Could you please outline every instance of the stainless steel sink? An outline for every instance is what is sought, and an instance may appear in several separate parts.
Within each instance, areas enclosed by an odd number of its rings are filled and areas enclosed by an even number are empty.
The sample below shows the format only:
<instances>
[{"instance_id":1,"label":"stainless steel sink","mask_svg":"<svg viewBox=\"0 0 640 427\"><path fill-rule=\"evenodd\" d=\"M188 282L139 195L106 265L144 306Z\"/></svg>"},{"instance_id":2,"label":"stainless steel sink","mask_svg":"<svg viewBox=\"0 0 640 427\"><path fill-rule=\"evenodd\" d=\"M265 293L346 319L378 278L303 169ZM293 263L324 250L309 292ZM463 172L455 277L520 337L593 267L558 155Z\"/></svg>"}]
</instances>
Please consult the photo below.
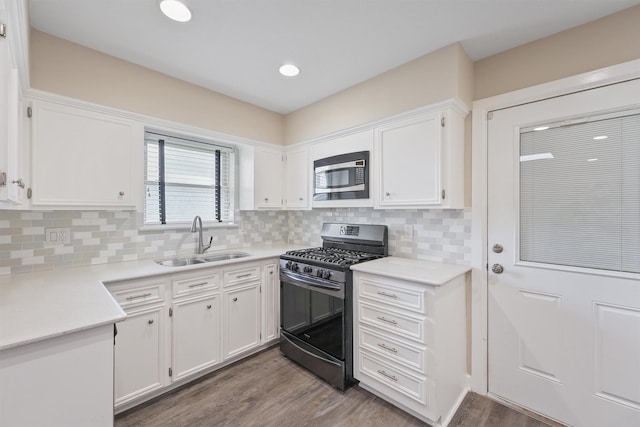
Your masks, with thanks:
<instances>
[{"instance_id":1,"label":"stainless steel sink","mask_svg":"<svg viewBox=\"0 0 640 427\"><path fill-rule=\"evenodd\" d=\"M249 256L249 253L243 252L237 252L228 252L213 254L202 257L179 257L165 258L154 261L161 266L174 267L178 267L198 264L242 258Z\"/></svg>"},{"instance_id":2,"label":"stainless steel sink","mask_svg":"<svg viewBox=\"0 0 640 427\"><path fill-rule=\"evenodd\" d=\"M201 258L207 262L211 262L241 258L249 256L249 254L245 252L227 252L223 253L215 254Z\"/></svg>"},{"instance_id":3,"label":"stainless steel sink","mask_svg":"<svg viewBox=\"0 0 640 427\"><path fill-rule=\"evenodd\" d=\"M174 258L169 258L157 260L155 262L160 265L170 267L175 267L191 265L204 263L205 261L201 259L197 258L187 257L188 258L182 257L176 257Z\"/></svg>"}]
</instances>

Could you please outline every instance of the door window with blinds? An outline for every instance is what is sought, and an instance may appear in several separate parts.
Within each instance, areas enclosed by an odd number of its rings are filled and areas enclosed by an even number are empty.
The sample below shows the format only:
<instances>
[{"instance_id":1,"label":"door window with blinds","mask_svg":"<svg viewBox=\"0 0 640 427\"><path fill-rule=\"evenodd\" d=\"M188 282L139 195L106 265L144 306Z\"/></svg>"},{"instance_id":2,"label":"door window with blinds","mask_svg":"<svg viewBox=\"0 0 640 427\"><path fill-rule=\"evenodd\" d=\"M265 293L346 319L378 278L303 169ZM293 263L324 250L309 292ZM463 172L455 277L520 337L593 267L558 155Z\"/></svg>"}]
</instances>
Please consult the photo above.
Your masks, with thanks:
<instances>
[{"instance_id":1,"label":"door window with blinds","mask_svg":"<svg viewBox=\"0 0 640 427\"><path fill-rule=\"evenodd\" d=\"M520 130L520 259L524 261L623 272L640 273L640 110L592 118Z\"/></svg>"},{"instance_id":2,"label":"door window with blinds","mask_svg":"<svg viewBox=\"0 0 640 427\"><path fill-rule=\"evenodd\" d=\"M145 135L145 192L144 225L156 225L190 223L195 216L200 216L203 221L226 223L232 223L234 210L234 152L233 148L211 142L201 141L147 131Z\"/></svg>"}]
</instances>

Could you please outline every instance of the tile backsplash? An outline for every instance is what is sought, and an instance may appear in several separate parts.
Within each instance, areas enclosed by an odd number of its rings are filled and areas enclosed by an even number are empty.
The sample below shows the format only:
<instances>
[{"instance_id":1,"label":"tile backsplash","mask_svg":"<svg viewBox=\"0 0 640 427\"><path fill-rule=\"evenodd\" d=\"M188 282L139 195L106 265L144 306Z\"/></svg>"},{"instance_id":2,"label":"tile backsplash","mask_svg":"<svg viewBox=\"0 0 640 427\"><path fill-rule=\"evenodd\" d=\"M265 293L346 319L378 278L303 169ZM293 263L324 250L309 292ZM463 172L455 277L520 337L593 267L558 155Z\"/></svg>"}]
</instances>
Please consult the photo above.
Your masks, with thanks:
<instances>
[{"instance_id":1,"label":"tile backsplash","mask_svg":"<svg viewBox=\"0 0 640 427\"><path fill-rule=\"evenodd\" d=\"M196 236L188 230L141 230L142 213L127 211L0 211L0 275L168 256L178 253L194 253L196 244ZM375 210L371 208L339 208L335 209L315 209L311 211L236 211L236 226L232 227L205 229L204 237L213 236L212 250L220 250L282 244L309 246L321 245L320 233L322 222L341 222L386 224L389 228L389 254L410 258L466 264L470 264L470 248L471 223L470 210ZM70 228L70 244L54 246L45 242L45 229L51 227Z\"/></svg>"}]
</instances>

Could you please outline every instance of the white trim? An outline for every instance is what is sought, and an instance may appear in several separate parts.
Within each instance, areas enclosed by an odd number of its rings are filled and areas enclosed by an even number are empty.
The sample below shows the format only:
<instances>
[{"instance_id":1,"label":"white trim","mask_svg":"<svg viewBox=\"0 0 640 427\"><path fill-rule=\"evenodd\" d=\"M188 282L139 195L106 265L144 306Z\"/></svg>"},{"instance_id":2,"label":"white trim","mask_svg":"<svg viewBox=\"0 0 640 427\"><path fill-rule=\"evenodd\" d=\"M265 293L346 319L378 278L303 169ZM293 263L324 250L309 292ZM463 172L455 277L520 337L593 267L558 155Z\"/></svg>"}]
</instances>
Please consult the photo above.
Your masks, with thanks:
<instances>
[{"instance_id":1,"label":"white trim","mask_svg":"<svg viewBox=\"0 0 640 427\"><path fill-rule=\"evenodd\" d=\"M30 86L29 49L29 33L30 27L27 0L6 0L5 7L7 11L8 27L8 32L12 35L8 39L12 46L14 56L14 60L19 73L20 87L21 95L25 93Z\"/></svg>"},{"instance_id":2,"label":"white trim","mask_svg":"<svg viewBox=\"0 0 640 427\"><path fill-rule=\"evenodd\" d=\"M472 277L472 340L471 344L472 366L471 389L478 394L486 395L488 390L488 369L487 322L488 318L487 303L488 299L487 278L487 198L488 194L487 183L488 113L492 111L594 88L633 79L640 78L640 59L620 64L500 95L475 101L472 110L472 182L474 183L472 193L472 235L471 239L472 249L471 257Z\"/></svg>"}]
</instances>

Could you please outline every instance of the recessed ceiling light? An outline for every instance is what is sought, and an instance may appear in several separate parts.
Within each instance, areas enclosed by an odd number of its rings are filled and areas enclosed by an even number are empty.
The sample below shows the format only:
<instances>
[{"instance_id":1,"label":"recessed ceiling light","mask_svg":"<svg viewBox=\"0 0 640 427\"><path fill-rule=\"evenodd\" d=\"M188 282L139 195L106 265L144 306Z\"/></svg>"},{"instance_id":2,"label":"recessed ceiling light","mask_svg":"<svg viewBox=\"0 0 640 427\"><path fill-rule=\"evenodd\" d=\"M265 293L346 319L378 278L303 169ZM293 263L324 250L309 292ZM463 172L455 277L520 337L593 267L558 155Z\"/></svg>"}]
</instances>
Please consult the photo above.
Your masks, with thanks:
<instances>
[{"instance_id":1,"label":"recessed ceiling light","mask_svg":"<svg viewBox=\"0 0 640 427\"><path fill-rule=\"evenodd\" d=\"M541 131L549 129L549 126L539 126L541 127L537 127L532 130L536 131Z\"/></svg>"},{"instance_id":2,"label":"recessed ceiling light","mask_svg":"<svg viewBox=\"0 0 640 427\"><path fill-rule=\"evenodd\" d=\"M279 69L280 74L284 75L282 76L292 77L296 76L300 73L300 69L296 66L292 64L283 64Z\"/></svg>"},{"instance_id":3,"label":"recessed ceiling light","mask_svg":"<svg viewBox=\"0 0 640 427\"><path fill-rule=\"evenodd\" d=\"M601 135L599 136L593 137L594 140L603 140L608 138L609 137L605 135Z\"/></svg>"},{"instance_id":4,"label":"recessed ceiling light","mask_svg":"<svg viewBox=\"0 0 640 427\"><path fill-rule=\"evenodd\" d=\"M185 4L178 0L160 0L160 8L163 13L168 17L173 20L180 22L186 22L190 20L192 15L190 10Z\"/></svg>"}]
</instances>

